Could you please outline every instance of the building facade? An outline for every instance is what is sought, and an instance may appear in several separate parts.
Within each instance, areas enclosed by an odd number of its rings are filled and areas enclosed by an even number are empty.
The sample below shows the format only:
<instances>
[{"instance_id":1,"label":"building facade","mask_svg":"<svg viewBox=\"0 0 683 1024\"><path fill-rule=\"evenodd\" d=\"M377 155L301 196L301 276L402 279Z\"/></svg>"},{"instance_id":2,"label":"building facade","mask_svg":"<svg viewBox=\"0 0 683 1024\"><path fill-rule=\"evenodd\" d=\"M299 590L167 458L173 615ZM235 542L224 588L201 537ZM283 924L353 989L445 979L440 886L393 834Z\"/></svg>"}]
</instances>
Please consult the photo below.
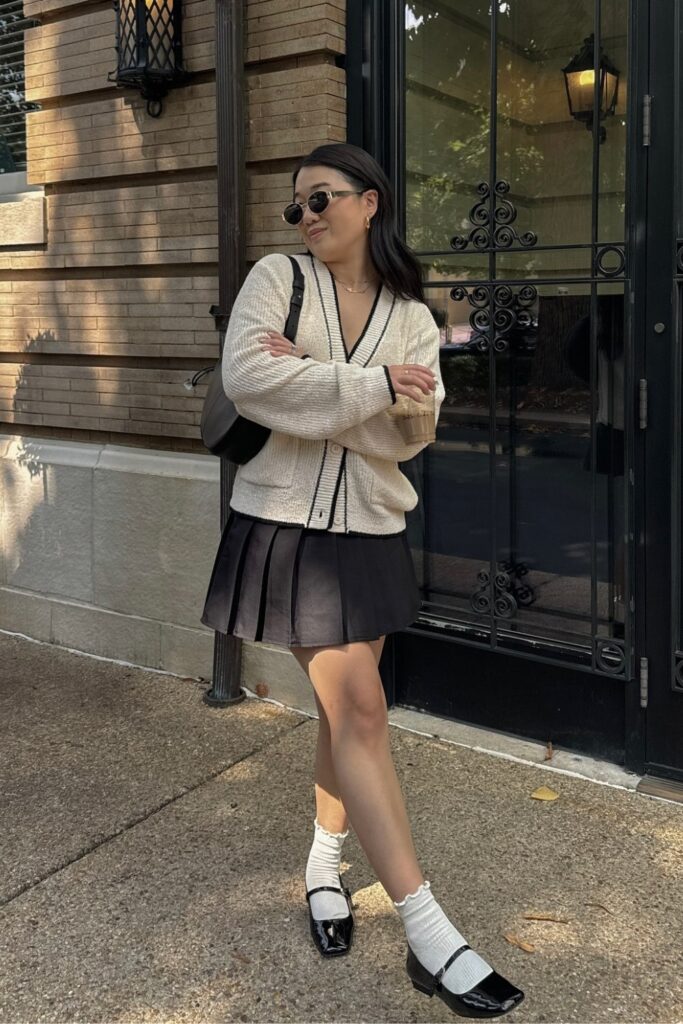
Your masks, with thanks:
<instances>
[{"instance_id":1,"label":"building facade","mask_svg":"<svg viewBox=\"0 0 683 1024\"><path fill-rule=\"evenodd\" d=\"M26 145L0 207L0 283L4 470L0 626L175 671L209 674L213 636L197 620L218 536L218 465L202 448L198 428L203 388L186 389L187 377L217 354L215 305L220 267L221 150L216 147L216 82L239 73L244 89L245 269L268 251L299 252L301 240L280 218L296 158L322 142L348 140L374 153L389 174L396 193L400 231L423 262L427 300L441 329L446 392L436 443L403 468L421 498L407 525L424 599L419 620L387 643L381 669L389 701L603 756L683 792L683 623L681 619L681 285L683 274L680 102L681 22L674 0L487 1L271 0L244 3L244 58L239 67L222 67L220 4L184 0L183 41L188 80L166 97L162 117L151 118L140 95L108 83L115 25L109 4L24 0L24 66ZM244 681L276 680L286 654L249 650L244 661Z\"/></svg>"}]
</instances>

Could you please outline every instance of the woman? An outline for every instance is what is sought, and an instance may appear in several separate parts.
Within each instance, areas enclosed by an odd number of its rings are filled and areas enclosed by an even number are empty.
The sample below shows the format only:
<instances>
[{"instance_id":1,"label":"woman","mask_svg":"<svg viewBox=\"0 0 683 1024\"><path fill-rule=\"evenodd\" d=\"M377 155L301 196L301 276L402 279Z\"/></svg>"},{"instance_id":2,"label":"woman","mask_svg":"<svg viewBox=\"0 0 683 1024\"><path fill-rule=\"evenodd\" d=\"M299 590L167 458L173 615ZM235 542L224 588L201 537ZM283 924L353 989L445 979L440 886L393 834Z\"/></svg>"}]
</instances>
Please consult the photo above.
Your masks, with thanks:
<instances>
[{"instance_id":1,"label":"woman","mask_svg":"<svg viewBox=\"0 0 683 1024\"><path fill-rule=\"evenodd\" d=\"M406 443L390 410L401 394L420 401L433 392L437 420L445 392L439 366L439 329L423 299L420 264L396 233L391 185L377 162L363 150L348 144L321 145L299 163L293 175L293 198L282 217L296 228L308 251L296 257L305 278L304 293L295 345L280 333L288 314L294 275L288 257L278 253L264 257L251 269L233 307L223 350L222 372L225 390L241 414L272 429L262 451L237 470L227 522L211 576L202 622L226 633L288 647L311 680L319 715L315 778L316 815L306 877L311 935L325 957L349 952L354 922L349 895L340 878L341 847L351 821L364 852L395 905L405 927L408 942L407 971L415 987L431 996L435 992L456 1012L464 1016L494 1017L517 1006L524 996L471 949L437 903L419 867L389 744L387 707L378 667L386 634L413 623L420 609L420 593L406 536L405 512L417 506L417 494L397 464L416 456L428 442Z\"/></svg>"}]
</instances>

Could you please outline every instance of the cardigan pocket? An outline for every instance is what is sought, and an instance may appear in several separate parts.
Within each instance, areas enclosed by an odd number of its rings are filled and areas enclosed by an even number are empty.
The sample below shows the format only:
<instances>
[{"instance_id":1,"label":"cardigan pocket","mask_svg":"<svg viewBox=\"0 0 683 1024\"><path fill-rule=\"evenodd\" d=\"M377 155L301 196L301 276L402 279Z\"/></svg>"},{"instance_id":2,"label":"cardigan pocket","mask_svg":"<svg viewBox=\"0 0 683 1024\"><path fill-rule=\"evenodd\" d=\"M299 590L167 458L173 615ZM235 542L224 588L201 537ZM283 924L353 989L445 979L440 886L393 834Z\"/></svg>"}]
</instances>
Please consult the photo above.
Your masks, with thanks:
<instances>
[{"instance_id":1,"label":"cardigan pocket","mask_svg":"<svg viewBox=\"0 0 683 1024\"><path fill-rule=\"evenodd\" d=\"M299 437L272 430L261 451L238 469L240 479L248 483L273 487L289 487L293 482L300 445Z\"/></svg>"},{"instance_id":2,"label":"cardigan pocket","mask_svg":"<svg viewBox=\"0 0 683 1024\"><path fill-rule=\"evenodd\" d=\"M409 511L416 507L418 500L418 496L412 484L396 464L384 459L372 457L365 457L372 474L372 481L369 500L371 504L403 511Z\"/></svg>"}]
</instances>

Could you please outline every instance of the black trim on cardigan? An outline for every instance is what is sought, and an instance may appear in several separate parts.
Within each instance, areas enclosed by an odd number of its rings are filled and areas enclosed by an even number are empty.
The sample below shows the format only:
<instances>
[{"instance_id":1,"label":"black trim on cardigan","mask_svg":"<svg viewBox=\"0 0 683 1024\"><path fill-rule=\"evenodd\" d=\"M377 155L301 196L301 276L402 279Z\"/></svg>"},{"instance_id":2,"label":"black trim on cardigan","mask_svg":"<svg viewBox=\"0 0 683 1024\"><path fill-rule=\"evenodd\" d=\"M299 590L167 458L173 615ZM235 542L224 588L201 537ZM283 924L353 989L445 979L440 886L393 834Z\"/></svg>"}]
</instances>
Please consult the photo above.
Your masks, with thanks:
<instances>
[{"instance_id":1,"label":"black trim on cardigan","mask_svg":"<svg viewBox=\"0 0 683 1024\"><path fill-rule=\"evenodd\" d=\"M345 463L346 459L347 449L344 448L341 462L334 491L329 519L327 528L329 531L334 523L334 519L338 498L341 481L344 475Z\"/></svg>"},{"instance_id":2,"label":"black trim on cardigan","mask_svg":"<svg viewBox=\"0 0 683 1024\"><path fill-rule=\"evenodd\" d=\"M294 523L282 521L276 519L259 517L249 513L242 512L229 506L234 515L238 515L246 519L264 523L286 527L292 527L302 529L302 534L305 532L316 536L328 532L333 532L341 535L377 538L381 539L398 537L406 533L406 529L389 533L378 534L359 531L340 531L322 530L315 528L310 528L300 523Z\"/></svg>"},{"instance_id":3,"label":"black trim on cardigan","mask_svg":"<svg viewBox=\"0 0 683 1024\"><path fill-rule=\"evenodd\" d=\"M327 316L327 312L323 298L320 282L312 253L310 254L311 266L316 282L319 298L325 322L328 341L328 353L330 358L333 359L334 355L332 348L332 338L329 323Z\"/></svg>"},{"instance_id":4,"label":"black trim on cardigan","mask_svg":"<svg viewBox=\"0 0 683 1024\"><path fill-rule=\"evenodd\" d=\"M345 532L348 533L348 481L347 466L346 453L349 449L345 449L344 460L344 524Z\"/></svg>"},{"instance_id":5,"label":"black trim on cardigan","mask_svg":"<svg viewBox=\"0 0 683 1024\"><path fill-rule=\"evenodd\" d=\"M368 356L366 360L362 365L367 366L371 359L377 351L385 334L391 320L396 303L396 296L393 296L392 303L383 328L372 351Z\"/></svg>"},{"instance_id":6,"label":"black trim on cardigan","mask_svg":"<svg viewBox=\"0 0 683 1024\"><path fill-rule=\"evenodd\" d=\"M335 302L340 335L345 353L347 363L351 361L353 355L364 338L373 319L379 300L384 285L380 282L375 295L372 307L359 337L349 352L347 347L342 326L336 281L333 274L330 272L331 280Z\"/></svg>"},{"instance_id":7,"label":"black trim on cardigan","mask_svg":"<svg viewBox=\"0 0 683 1024\"><path fill-rule=\"evenodd\" d=\"M397 398L391 377L389 370L387 365L383 364L383 366L391 394L392 398L392 404L396 404Z\"/></svg>"},{"instance_id":8,"label":"black trim on cardigan","mask_svg":"<svg viewBox=\"0 0 683 1024\"><path fill-rule=\"evenodd\" d=\"M321 479L324 469L328 446L328 439L324 439L323 453L310 508L306 523L306 527L310 527L311 518L314 510Z\"/></svg>"}]
</instances>

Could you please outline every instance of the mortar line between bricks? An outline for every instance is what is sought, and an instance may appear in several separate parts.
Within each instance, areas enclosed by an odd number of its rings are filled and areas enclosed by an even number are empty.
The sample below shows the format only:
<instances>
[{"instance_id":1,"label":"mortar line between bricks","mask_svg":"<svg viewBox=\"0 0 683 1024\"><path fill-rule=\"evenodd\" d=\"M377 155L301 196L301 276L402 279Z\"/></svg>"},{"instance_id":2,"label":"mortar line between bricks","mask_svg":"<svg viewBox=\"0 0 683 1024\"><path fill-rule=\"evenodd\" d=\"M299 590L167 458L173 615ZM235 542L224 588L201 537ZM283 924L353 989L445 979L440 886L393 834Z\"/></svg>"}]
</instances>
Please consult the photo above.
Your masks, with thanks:
<instances>
[{"instance_id":1,"label":"mortar line between bricks","mask_svg":"<svg viewBox=\"0 0 683 1024\"><path fill-rule=\"evenodd\" d=\"M202 786L266 749L269 743L265 743L224 766L209 774L190 787L165 800L145 813L126 821L121 828L62 862L36 879L18 887L6 897L0 898L0 910L4 908L26 893L36 888L53 876L71 866L153 816L168 806L190 795ZM307 720L303 720L292 725L292 730L305 725Z\"/></svg>"}]
</instances>

